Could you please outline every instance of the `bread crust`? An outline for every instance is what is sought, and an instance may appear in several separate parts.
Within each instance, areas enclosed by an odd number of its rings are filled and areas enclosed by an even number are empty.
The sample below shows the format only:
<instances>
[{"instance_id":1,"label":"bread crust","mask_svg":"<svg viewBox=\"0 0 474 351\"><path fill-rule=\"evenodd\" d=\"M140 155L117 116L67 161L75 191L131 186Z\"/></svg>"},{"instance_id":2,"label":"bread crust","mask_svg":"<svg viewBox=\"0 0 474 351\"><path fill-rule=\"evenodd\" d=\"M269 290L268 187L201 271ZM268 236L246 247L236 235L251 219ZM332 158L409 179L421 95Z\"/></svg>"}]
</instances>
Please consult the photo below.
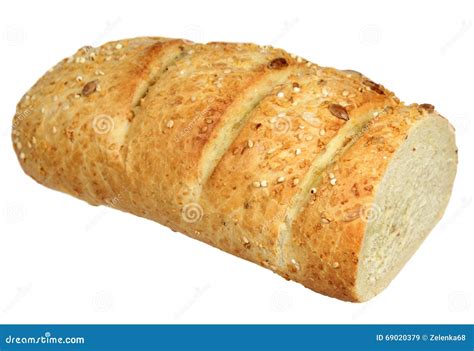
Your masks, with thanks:
<instances>
[{"instance_id":1,"label":"bread crust","mask_svg":"<svg viewBox=\"0 0 474 351\"><path fill-rule=\"evenodd\" d=\"M389 115L374 119L360 139L334 164L329 166L316 182L317 192L311 197L303 210L293 224L293 233L291 245L288 251L287 262L296 261L295 267L288 267L288 279L297 279L314 290L345 300L358 301L355 286L361 246L367 223L366 213L370 208L376 193L378 185L393 154L406 137L412 125L424 115L416 109L402 107L395 110Z\"/></svg>"},{"instance_id":2,"label":"bread crust","mask_svg":"<svg viewBox=\"0 0 474 351\"><path fill-rule=\"evenodd\" d=\"M357 120L362 110L371 110L379 106L388 106L397 104L391 97L366 90L359 92L361 83L357 77L348 80L342 73L327 69L314 67L290 76L287 82L278 86L253 110L248 122L222 158L204 189L200 202L204 211L202 220L195 225L201 239L234 254L245 258L263 266L279 271L279 264L283 242L281 226L287 216L288 207L295 206L294 199L297 193L309 190L300 188L304 178L308 175L312 164L325 150L329 142L336 136L346 121L338 118L331 114L328 108L331 104L343 103L352 120ZM340 102L343 90L351 100ZM325 96L326 90L331 92L331 96ZM343 84L339 81L346 78Z\"/></svg>"},{"instance_id":3,"label":"bread crust","mask_svg":"<svg viewBox=\"0 0 474 351\"><path fill-rule=\"evenodd\" d=\"M391 156L403 142L415 123L432 113L430 105L405 106L388 90L357 72L320 67L283 50L249 44L218 43L196 44L185 40L154 37L144 37L107 43L98 48L85 47L69 58L64 59L44 75L19 102L13 122L12 138L18 158L25 172L41 184L69 194L95 205L106 205L150 219L228 252L266 267L315 291L343 300L358 301L362 299L355 290L360 250L366 227L360 207L372 203Z\"/></svg>"}]
</instances>

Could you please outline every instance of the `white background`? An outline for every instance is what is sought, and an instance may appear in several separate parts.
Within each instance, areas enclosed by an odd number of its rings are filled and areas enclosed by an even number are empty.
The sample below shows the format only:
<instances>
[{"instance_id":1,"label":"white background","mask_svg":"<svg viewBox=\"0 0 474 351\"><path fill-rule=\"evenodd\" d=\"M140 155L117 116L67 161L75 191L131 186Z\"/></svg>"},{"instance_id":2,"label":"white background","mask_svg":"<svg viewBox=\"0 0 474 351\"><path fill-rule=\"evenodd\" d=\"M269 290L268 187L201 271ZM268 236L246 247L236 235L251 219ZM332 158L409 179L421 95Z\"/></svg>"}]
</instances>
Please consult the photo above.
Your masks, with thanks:
<instances>
[{"instance_id":1,"label":"white background","mask_svg":"<svg viewBox=\"0 0 474 351\"><path fill-rule=\"evenodd\" d=\"M75 2L19 1L2 1L0 13L1 79L0 178L0 323L296 323L474 323L473 236L473 154L474 10L471 2L450 1L438 6L435 2L317 1L162 1L80 1ZM396 92L402 101L432 104L456 126L460 160L453 196L444 218L389 288L370 302L363 304L346 303L317 294L296 283L288 282L269 271L193 240L150 221L103 207L93 207L66 195L42 187L23 174L12 149L10 138L11 118L20 97L48 68L83 45L99 45L105 41L144 35L183 37L197 41L246 41L279 46L322 65L356 69Z\"/></svg>"}]
</instances>

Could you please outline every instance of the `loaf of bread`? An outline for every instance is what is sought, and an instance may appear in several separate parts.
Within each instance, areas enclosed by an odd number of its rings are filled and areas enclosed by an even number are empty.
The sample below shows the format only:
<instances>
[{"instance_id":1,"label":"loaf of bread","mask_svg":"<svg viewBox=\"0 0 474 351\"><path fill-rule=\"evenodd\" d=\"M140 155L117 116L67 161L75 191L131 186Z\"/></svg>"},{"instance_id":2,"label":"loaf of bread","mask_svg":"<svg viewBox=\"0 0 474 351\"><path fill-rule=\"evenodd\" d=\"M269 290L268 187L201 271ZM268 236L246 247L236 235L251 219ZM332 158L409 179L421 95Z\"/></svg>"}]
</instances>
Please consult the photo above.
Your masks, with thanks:
<instances>
[{"instance_id":1,"label":"loaf of bread","mask_svg":"<svg viewBox=\"0 0 474 351\"><path fill-rule=\"evenodd\" d=\"M280 49L250 44L220 43L197 44L185 40L146 37L111 42L97 48L84 47L49 70L22 98L13 121L13 143L21 165L27 174L43 185L67 193L94 205L105 205L156 221L172 229L262 266L322 294L348 301L366 301L382 291L397 274L442 216L449 199L457 167L457 152L453 127L428 104L404 105L391 92L357 72L321 67Z\"/></svg>"}]
</instances>

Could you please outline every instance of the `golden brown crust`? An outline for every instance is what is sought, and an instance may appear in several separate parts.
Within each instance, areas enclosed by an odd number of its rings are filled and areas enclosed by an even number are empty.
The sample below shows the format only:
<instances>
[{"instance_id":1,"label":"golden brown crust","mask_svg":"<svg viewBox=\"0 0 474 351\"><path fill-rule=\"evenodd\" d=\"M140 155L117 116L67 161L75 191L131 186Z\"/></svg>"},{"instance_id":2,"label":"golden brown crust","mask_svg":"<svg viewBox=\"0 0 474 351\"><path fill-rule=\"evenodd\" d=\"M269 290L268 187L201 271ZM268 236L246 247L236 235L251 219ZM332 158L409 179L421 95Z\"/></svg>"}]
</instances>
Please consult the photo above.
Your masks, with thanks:
<instances>
[{"instance_id":1,"label":"golden brown crust","mask_svg":"<svg viewBox=\"0 0 474 351\"><path fill-rule=\"evenodd\" d=\"M13 140L18 157L25 172L42 184L67 193L96 205L103 204L154 220L231 253L269 268L287 278L295 280L316 291L345 300L359 300L354 288L358 263L358 254L365 229L365 221L359 216L361 207L371 202L391 154L401 143L415 121L426 115L427 106L404 107L391 92L356 72L322 68L281 50L249 44L213 43L197 45L186 40L148 37L111 42L97 48L82 48L73 56L62 61L42 77L20 101L13 124ZM371 167L359 167L363 161Z\"/></svg>"},{"instance_id":2,"label":"golden brown crust","mask_svg":"<svg viewBox=\"0 0 474 351\"><path fill-rule=\"evenodd\" d=\"M293 224L292 240L287 250L288 278L293 279L318 292L344 300L359 301L355 287L360 250L368 221L373 214L372 204L379 184L394 153L406 138L412 126L421 118L428 118L428 114L415 106L409 107L402 106L395 109L392 113L373 120L359 140L334 164L327 168L316 186L317 191L311 198Z\"/></svg>"},{"instance_id":3,"label":"golden brown crust","mask_svg":"<svg viewBox=\"0 0 474 351\"><path fill-rule=\"evenodd\" d=\"M183 221L181 210L186 204L198 201L201 186L205 183L207 176L202 170L211 163L213 149L220 147L217 137L233 122L234 117L238 123L245 117L246 111L239 111L239 107L253 94L257 86L271 84L271 78L290 68L295 62L285 53L279 50L264 50L253 44L230 44L214 43L205 45L197 44L188 48L185 56L174 64L160 79L160 83L153 86L142 103L128 134L126 169L131 185L127 190L131 192L134 203L134 211L139 211L140 215L160 221L177 230L188 231L188 222ZM276 58L284 58L288 65L277 69L267 67Z\"/></svg>"},{"instance_id":4,"label":"golden brown crust","mask_svg":"<svg viewBox=\"0 0 474 351\"><path fill-rule=\"evenodd\" d=\"M163 39L139 38L137 39L109 43L97 48L86 47L79 50L75 55L65 59L43 76L19 103L13 129L20 133L18 138L24 148L20 151L24 157L21 161L25 171L42 184L68 193L94 204L101 204L114 197L120 189L121 175L123 169L121 159L121 151L124 146L124 136L133 117L133 104L138 87L149 79L152 67L163 65L162 58L170 59L162 52L179 53L182 41ZM26 114L28 118L20 118Z\"/></svg>"},{"instance_id":5,"label":"golden brown crust","mask_svg":"<svg viewBox=\"0 0 474 351\"><path fill-rule=\"evenodd\" d=\"M338 106L354 120L358 118L357 109L363 106L368 109L397 103L388 94L386 95L364 89L363 81L357 77L348 78L342 73L334 70L314 66L300 71L289 77L288 81L276 87L259 105L252 113L246 125L220 162L203 191L200 203L204 210L203 219L195 225L195 229L200 233L199 238L213 245L262 265L276 270L280 254L280 245L281 225L287 215L287 207L296 206L294 199L297 193L305 190L300 188L300 183L307 174L316 158L324 152L329 141L337 135L340 128L346 123L346 119L338 117L330 110L330 106Z\"/></svg>"}]
</instances>

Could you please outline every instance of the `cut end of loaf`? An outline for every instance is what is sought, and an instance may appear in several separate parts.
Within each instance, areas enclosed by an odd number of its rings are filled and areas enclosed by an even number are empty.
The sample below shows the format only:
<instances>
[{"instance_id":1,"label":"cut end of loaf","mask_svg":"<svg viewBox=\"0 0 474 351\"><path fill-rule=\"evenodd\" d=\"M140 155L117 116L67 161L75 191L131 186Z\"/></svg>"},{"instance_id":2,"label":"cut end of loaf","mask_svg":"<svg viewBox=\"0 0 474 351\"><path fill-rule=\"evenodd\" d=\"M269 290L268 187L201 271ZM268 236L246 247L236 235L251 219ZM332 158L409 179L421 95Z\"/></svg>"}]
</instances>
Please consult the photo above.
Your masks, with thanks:
<instances>
[{"instance_id":1,"label":"cut end of loaf","mask_svg":"<svg viewBox=\"0 0 474 351\"><path fill-rule=\"evenodd\" d=\"M369 300L387 287L441 218L448 203L456 172L457 160L457 151L455 143L454 130L447 120L433 112L429 117L421 120L412 128L407 138L396 152L378 188L375 200L367 214L367 225L359 259L359 265L355 288L358 301Z\"/></svg>"}]
</instances>

